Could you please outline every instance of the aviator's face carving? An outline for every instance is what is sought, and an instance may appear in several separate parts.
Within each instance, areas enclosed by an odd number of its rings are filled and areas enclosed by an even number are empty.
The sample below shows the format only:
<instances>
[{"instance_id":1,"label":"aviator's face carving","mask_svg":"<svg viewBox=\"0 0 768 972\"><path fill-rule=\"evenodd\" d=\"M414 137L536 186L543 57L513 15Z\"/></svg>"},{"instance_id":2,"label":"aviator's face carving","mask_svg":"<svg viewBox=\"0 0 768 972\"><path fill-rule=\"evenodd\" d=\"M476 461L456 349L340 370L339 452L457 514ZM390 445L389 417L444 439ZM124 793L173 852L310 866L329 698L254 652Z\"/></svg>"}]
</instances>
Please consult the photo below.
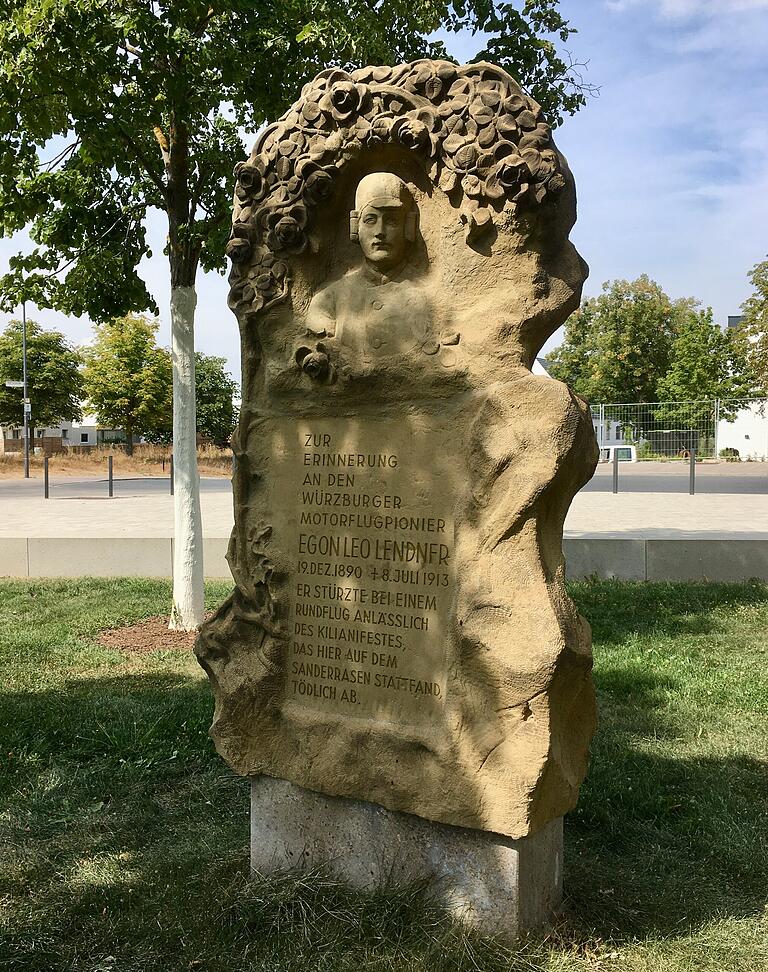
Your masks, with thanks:
<instances>
[{"instance_id":1,"label":"aviator's face carving","mask_svg":"<svg viewBox=\"0 0 768 972\"><path fill-rule=\"evenodd\" d=\"M405 257L409 242L406 237L407 208L403 206L390 207L369 205L362 212L359 219L359 242L365 259L378 270L385 271L398 265Z\"/></svg>"}]
</instances>

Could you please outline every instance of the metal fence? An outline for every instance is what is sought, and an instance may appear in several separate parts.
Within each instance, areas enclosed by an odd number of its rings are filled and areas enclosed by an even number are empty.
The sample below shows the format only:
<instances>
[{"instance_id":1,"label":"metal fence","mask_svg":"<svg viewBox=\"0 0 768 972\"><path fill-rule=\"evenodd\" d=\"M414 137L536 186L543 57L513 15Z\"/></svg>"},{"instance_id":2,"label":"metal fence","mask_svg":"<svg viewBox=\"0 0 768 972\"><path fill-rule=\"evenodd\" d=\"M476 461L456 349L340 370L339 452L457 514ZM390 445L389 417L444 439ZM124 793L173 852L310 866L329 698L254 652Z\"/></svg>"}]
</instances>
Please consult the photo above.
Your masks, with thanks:
<instances>
[{"instance_id":1,"label":"metal fence","mask_svg":"<svg viewBox=\"0 0 768 972\"><path fill-rule=\"evenodd\" d=\"M714 399L682 402L632 403L608 403L591 406L592 418L600 448L635 446L638 460L653 460L684 457L695 451L697 458L768 459L768 399L730 400Z\"/></svg>"}]
</instances>

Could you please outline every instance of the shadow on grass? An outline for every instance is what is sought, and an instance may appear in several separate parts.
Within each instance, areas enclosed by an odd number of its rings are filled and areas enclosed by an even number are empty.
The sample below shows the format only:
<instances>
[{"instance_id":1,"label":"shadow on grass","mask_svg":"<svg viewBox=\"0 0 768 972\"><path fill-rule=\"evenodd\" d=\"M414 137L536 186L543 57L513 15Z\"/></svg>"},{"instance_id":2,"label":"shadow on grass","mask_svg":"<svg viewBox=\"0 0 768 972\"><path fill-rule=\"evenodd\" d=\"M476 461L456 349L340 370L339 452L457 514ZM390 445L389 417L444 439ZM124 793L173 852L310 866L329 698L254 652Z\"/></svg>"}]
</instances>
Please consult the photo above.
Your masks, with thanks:
<instances>
[{"instance_id":1,"label":"shadow on grass","mask_svg":"<svg viewBox=\"0 0 768 972\"><path fill-rule=\"evenodd\" d=\"M744 608L768 604L768 584L758 581L746 583L661 583L590 580L568 583L569 593L591 625L595 645L621 645L634 636L652 634L673 637L683 634L706 634L722 627L722 617L718 617L718 611L734 612Z\"/></svg>"}]
</instances>

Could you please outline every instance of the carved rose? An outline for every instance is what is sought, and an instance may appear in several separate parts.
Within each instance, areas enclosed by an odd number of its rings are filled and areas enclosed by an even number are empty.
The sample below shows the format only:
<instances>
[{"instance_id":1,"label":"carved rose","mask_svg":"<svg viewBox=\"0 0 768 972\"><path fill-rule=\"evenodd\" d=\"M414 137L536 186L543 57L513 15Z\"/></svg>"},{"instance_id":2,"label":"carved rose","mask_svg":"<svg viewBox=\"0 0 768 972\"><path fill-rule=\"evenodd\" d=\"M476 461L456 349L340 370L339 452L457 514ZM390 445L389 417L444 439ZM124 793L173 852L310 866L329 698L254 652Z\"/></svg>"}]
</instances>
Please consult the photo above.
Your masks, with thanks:
<instances>
[{"instance_id":1,"label":"carved rose","mask_svg":"<svg viewBox=\"0 0 768 972\"><path fill-rule=\"evenodd\" d=\"M226 245L225 251L228 257L235 263L240 263L244 262L249 258L251 251L251 245L247 239L237 238L230 239Z\"/></svg>"},{"instance_id":2,"label":"carved rose","mask_svg":"<svg viewBox=\"0 0 768 972\"><path fill-rule=\"evenodd\" d=\"M326 377L329 371L329 358L327 354L321 351L312 351L302 360L302 369L311 379L320 380Z\"/></svg>"},{"instance_id":3,"label":"carved rose","mask_svg":"<svg viewBox=\"0 0 768 972\"><path fill-rule=\"evenodd\" d=\"M330 359L325 346L319 342L313 350L307 347L301 347L296 351L295 358L296 362L301 369L305 373L312 379L318 381L323 381L329 377L330 371Z\"/></svg>"},{"instance_id":4,"label":"carved rose","mask_svg":"<svg viewBox=\"0 0 768 972\"><path fill-rule=\"evenodd\" d=\"M285 251L295 254L301 253L306 248L307 240L304 230L306 223L306 211L301 206L295 206L288 212L272 212L267 214L266 219L267 232L266 243L270 250L274 252Z\"/></svg>"},{"instance_id":5,"label":"carved rose","mask_svg":"<svg viewBox=\"0 0 768 972\"><path fill-rule=\"evenodd\" d=\"M365 91L363 86L350 81L340 81L333 85L330 90L328 96L333 117L338 121L345 121L349 119L359 110Z\"/></svg>"},{"instance_id":6,"label":"carved rose","mask_svg":"<svg viewBox=\"0 0 768 972\"><path fill-rule=\"evenodd\" d=\"M393 133L400 142L407 148L419 151L431 149L431 142L429 130L423 121L413 115L408 114L398 119L393 126Z\"/></svg>"},{"instance_id":7,"label":"carved rose","mask_svg":"<svg viewBox=\"0 0 768 972\"><path fill-rule=\"evenodd\" d=\"M247 190L248 194L251 198L258 199L263 195L264 189L264 181L261 172L254 166L248 163L238 163L234 171L235 175L240 186Z\"/></svg>"},{"instance_id":8,"label":"carved rose","mask_svg":"<svg viewBox=\"0 0 768 972\"><path fill-rule=\"evenodd\" d=\"M516 155L512 154L501 159L486 180L484 188L485 195L492 200L500 200L509 195L514 201L522 197L528 188L531 175L525 160Z\"/></svg>"},{"instance_id":9,"label":"carved rose","mask_svg":"<svg viewBox=\"0 0 768 972\"><path fill-rule=\"evenodd\" d=\"M530 177L530 173L525 160L518 156L512 155L505 158L500 161L495 172L495 176L498 181L505 189L509 190L518 188L522 183L527 182Z\"/></svg>"},{"instance_id":10,"label":"carved rose","mask_svg":"<svg viewBox=\"0 0 768 972\"><path fill-rule=\"evenodd\" d=\"M330 175L321 169L310 173L305 182L304 196L308 201L317 205L327 200L333 195L334 187L333 181Z\"/></svg>"}]
</instances>

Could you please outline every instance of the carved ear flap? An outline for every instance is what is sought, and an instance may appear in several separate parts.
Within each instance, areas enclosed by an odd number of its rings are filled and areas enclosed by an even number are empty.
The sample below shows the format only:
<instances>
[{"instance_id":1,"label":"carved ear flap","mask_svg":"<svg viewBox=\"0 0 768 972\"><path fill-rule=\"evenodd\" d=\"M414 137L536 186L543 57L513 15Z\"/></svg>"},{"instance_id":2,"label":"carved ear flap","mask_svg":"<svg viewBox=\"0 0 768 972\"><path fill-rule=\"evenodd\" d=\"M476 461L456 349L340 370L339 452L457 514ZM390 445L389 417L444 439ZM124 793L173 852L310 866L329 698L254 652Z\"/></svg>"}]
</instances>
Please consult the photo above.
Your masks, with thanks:
<instances>
[{"instance_id":1,"label":"carved ear flap","mask_svg":"<svg viewBox=\"0 0 768 972\"><path fill-rule=\"evenodd\" d=\"M405 237L409 242L413 242L416 240L417 232L417 225L418 215L416 211L412 211L406 216L405 233Z\"/></svg>"},{"instance_id":2,"label":"carved ear flap","mask_svg":"<svg viewBox=\"0 0 768 972\"><path fill-rule=\"evenodd\" d=\"M353 210L350 213L350 239L354 242L359 242L359 219L360 215L359 211Z\"/></svg>"}]
</instances>

